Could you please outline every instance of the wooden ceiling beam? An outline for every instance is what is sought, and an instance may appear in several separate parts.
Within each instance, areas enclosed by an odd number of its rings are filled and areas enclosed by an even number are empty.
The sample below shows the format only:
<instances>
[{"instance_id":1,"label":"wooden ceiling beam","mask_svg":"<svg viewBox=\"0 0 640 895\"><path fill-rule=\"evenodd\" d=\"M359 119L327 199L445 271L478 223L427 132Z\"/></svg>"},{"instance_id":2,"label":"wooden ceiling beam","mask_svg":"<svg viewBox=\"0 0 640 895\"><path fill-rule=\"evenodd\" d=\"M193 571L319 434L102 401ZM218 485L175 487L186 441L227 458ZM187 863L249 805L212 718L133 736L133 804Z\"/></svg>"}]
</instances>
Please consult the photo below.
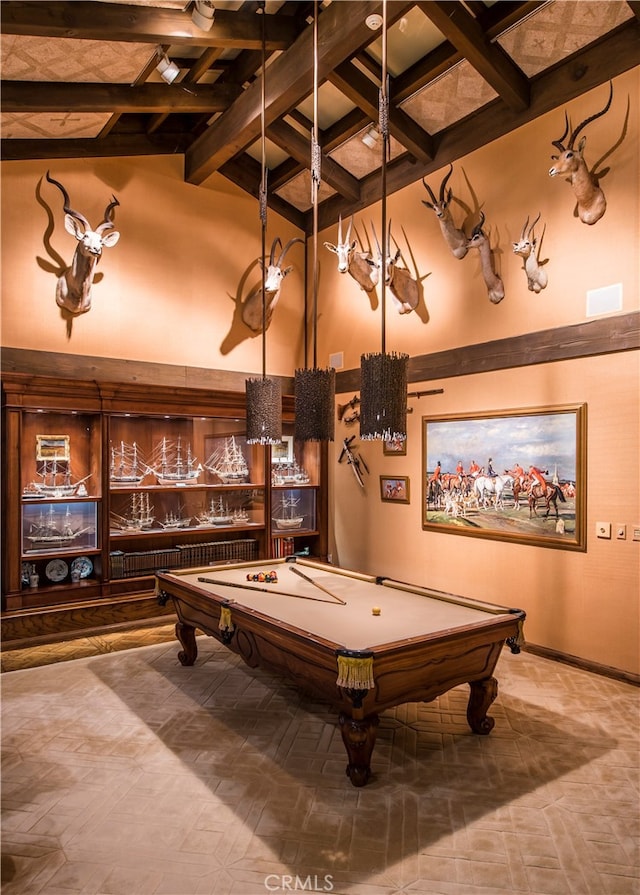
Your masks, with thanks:
<instances>
[{"instance_id":1,"label":"wooden ceiling beam","mask_svg":"<svg viewBox=\"0 0 640 895\"><path fill-rule=\"evenodd\" d=\"M0 150L3 160L87 158L174 154L185 152L190 138L184 134L157 134L152 138L144 134L112 134L107 137L91 139L1 139Z\"/></svg>"},{"instance_id":2,"label":"wooden ceiling beam","mask_svg":"<svg viewBox=\"0 0 640 895\"><path fill-rule=\"evenodd\" d=\"M225 112L242 91L233 85L191 85L188 91L179 84L144 84L137 86L101 83L10 81L1 81L2 112L21 112L120 113L170 113Z\"/></svg>"},{"instance_id":3,"label":"wooden ceiling beam","mask_svg":"<svg viewBox=\"0 0 640 895\"><path fill-rule=\"evenodd\" d=\"M186 181L196 184L200 183L223 163L244 150L257 138L260 132L262 100L261 78L256 78L227 112L211 125L207 131L194 142L187 155ZM318 18L318 76L321 83L335 67L372 41L373 34L364 21L368 15L380 12L381 3L370 0L354 0L348 3L334 3L327 7ZM309 26L289 48L267 68L265 107L265 118L267 125L297 105L311 93L314 67L313 30ZM394 15L400 17L413 3L397 2L394 6Z\"/></svg>"},{"instance_id":4,"label":"wooden ceiling beam","mask_svg":"<svg viewBox=\"0 0 640 895\"><path fill-rule=\"evenodd\" d=\"M2 0L2 33L16 35L84 39L119 42L166 43L175 46L219 47L225 49L262 49L262 28L261 17L251 12L216 9L214 23L210 31L204 31L193 25L189 11L153 6L137 6L115 3L98 3L81 0L71 3L60 0L48 0L44 2L27 2L23 0ZM284 50L296 40L299 30L293 17L274 14L265 17L266 46L269 51Z\"/></svg>"},{"instance_id":5,"label":"wooden ceiling beam","mask_svg":"<svg viewBox=\"0 0 640 895\"><path fill-rule=\"evenodd\" d=\"M311 154L310 140L284 121L279 120L272 123L266 131L269 139L289 153L298 162L309 165ZM339 164L323 153L321 162L322 178L326 183L345 197L356 202L360 196L360 187L358 179L349 173Z\"/></svg>"},{"instance_id":6,"label":"wooden ceiling beam","mask_svg":"<svg viewBox=\"0 0 640 895\"><path fill-rule=\"evenodd\" d=\"M520 69L507 56L498 45L491 42L476 20L465 8L461 2L452 3L448 0L421 0L418 5L422 11L467 60L470 64L498 94L511 110L518 112L526 109L530 100L530 92L528 79Z\"/></svg>"},{"instance_id":7,"label":"wooden ceiling beam","mask_svg":"<svg viewBox=\"0 0 640 895\"><path fill-rule=\"evenodd\" d=\"M370 117L373 123L378 122L378 108L379 88L363 72L350 62L344 62L333 70L327 79ZM429 162L433 157L434 151L432 137L401 109L390 103L389 114L389 130L391 135L404 146L409 153L422 162ZM394 100L393 85L390 89L390 100Z\"/></svg>"}]
</instances>

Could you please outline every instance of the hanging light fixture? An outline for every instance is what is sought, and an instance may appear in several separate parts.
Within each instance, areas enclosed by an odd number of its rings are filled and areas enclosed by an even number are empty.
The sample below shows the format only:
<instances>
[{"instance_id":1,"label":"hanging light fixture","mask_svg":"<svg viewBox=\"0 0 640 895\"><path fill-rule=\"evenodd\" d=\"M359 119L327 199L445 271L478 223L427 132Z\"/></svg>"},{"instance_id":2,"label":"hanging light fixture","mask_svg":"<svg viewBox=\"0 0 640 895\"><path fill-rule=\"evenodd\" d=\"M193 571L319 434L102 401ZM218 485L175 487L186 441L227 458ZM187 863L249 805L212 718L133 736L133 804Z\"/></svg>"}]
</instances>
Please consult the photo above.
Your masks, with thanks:
<instances>
[{"instance_id":1,"label":"hanging light fixture","mask_svg":"<svg viewBox=\"0 0 640 895\"><path fill-rule=\"evenodd\" d=\"M381 352L361 355L360 436L363 440L381 439L386 441L406 439L407 396L407 372L409 355L400 353L386 353L386 270L388 247L388 239L386 209L386 167L389 143L389 132L388 128L389 106L387 68L387 0L383 0L382 39L382 72L379 99L379 124L378 131L382 139L382 156L381 175L382 179L381 268Z\"/></svg>"},{"instance_id":2,"label":"hanging light fixture","mask_svg":"<svg viewBox=\"0 0 640 895\"><path fill-rule=\"evenodd\" d=\"M318 0L314 0L314 124L311 140L311 194L313 209L313 368L295 370L295 439L302 441L333 441L335 429L335 372L334 368L321 369L317 367L317 308L318 286L318 194L321 178L321 150L318 141Z\"/></svg>"},{"instance_id":3,"label":"hanging light fixture","mask_svg":"<svg viewBox=\"0 0 640 895\"><path fill-rule=\"evenodd\" d=\"M265 288L266 270L264 261L266 256L267 192L266 139L265 116L266 95L265 90L266 68L265 8L263 2L258 10L262 15L262 80L261 131L262 160L259 196L261 227L262 277L262 378L250 378L246 380L246 443L270 445L279 444L282 440L282 402L280 381L266 376L266 292Z\"/></svg>"}]
</instances>

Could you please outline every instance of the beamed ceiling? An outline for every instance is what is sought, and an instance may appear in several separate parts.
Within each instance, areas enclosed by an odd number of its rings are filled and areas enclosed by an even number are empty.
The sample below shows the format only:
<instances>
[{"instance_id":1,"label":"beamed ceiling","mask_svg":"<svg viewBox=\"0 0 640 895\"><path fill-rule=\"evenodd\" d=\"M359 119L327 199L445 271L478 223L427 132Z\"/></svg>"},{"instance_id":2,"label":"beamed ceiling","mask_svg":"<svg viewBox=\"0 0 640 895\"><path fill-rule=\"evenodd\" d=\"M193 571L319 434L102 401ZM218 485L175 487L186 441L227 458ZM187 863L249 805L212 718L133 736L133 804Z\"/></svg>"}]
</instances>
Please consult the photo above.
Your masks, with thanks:
<instances>
[{"instance_id":1,"label":"beamed ceiling","mask_svg":"<svg viewBox=\"0 0 640 895\"><path fill-rule=\"evenodd\" d=\"M0 8L2 29L2 158L6 160L78 158L170 154L184 155L184 181L203 186L215 171L257 198L261 176L262 44L262 3L217 1L213 28L203 32L191 22L193 3L182 0L123 2L22 2L3 0ZM387 1L390 158L386 167L386 192L392 193L639 64L640 4L637 0L522 2L480 0ZM354 0L318 3L318 129L322 153L318 221L321 229L381 199L381 148L366 146L361 139L377 121L382 59L381 29L371 30L365 21L373 14L382 15L383 3ZM314 2L266 2L264 24L267 65L264 93L269 206L308 234L313 228L309 167L314 116ZM167 85L156 72L158 46L181 68L177 81Z\"/></svg>"}]
</instances>

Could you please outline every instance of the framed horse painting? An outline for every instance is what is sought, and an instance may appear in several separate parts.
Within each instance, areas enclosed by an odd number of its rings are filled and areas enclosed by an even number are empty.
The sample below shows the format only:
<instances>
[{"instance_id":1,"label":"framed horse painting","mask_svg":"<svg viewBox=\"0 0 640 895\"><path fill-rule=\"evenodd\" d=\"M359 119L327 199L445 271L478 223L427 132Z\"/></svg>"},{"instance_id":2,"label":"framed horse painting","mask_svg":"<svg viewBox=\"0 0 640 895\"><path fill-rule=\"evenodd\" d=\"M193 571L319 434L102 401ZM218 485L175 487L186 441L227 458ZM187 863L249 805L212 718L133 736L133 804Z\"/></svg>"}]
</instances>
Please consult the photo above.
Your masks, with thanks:
<instances>
[{"instance_id":1,"label":"framed horse painting","mask_svg":"<svg viewBox=\"0 0 640 895\"><path fill-rule=\"evenodd\" d=\"M448 415L422 418L423 458L422 479L423 529L546 547L586 551L586 404L552 407L541 407L482 413L469 416Z\"/></svg>"}]
</instances>

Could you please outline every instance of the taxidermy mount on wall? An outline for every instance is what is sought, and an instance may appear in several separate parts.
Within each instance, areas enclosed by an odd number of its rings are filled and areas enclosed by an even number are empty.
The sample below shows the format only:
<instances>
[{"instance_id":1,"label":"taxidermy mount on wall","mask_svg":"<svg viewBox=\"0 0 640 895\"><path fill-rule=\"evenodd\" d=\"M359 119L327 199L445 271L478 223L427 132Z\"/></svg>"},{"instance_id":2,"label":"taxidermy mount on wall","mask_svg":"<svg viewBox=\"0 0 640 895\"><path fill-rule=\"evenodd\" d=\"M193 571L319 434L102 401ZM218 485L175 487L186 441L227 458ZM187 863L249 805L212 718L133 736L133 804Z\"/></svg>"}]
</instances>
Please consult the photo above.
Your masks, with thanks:
<instances>
[{"instance_id":1,"label":"taxidermy mount on wall","mask_svg":"<svg viewBox=\"0 0 640 895\"><path fill-rule=\"evenodd\" d=\"M528 289L536 293L540 293L542 289L546 288L548 281L548 275L539 262L537 255L538 240L532 235L535 226L541 216L540 212L527 231L529 220L527 216L519 241L513 244L513 252L524 259L524 269L527 277Z\"/></svg>"},{"instance_id":2,"label":"taxidermy mount on wall","mask_svg":"<svg viewBox=\"0 0 640 895\"><path fill-rule=\"evenodd\" d=\"M64 222L65 228L78 242L70 267L65 268L58 278L56 293L56 304L76 317L91 309L91 291L95 268L100 259L103 247L112 247L118 242L120 235L114 228L113 217L115 208L120 204L114 195L106 208L103 220L94 231L85 216L72 209L67 191L61 183L51 177L48 170L45 179L59 188L63 196L65 217Z\"/></svg>"},{"instance_id":3,"label":"taxidermy mount on wall","mask_svg":"<svg viewBox=\"0 0 640 895\"><path fill-rule=\"evenodd\" d=\"M504 297L504 284L500 277L495 271L493 265L492 254L489 240L482 228L485 220L485 215L481 211L479 223L474 228L467 242L468 249L474 248L478 249L480 256L482 272L490 301L495 304L499 303Z\"/></svg>"},{"instance_id":4,"label":"taxidermy mount on wall","mask_svg":"<svg viewBox=\"0 0 640 895\"><path fill-rule=\"evenodd\" d=\"M265 271L264 283L265 295L265 330L269 326L273 312L278 301L282 282L293 269L292 265L286 268L282 267L285 256L290 247L296 242L303 243L302 239L298 237L290 239L281 252L277 260L275 260L275 253L278 246L282 247L281 239L277 236L272 244L268 266ZM263 327L263 321L262 282L254 288L242 305L242 318L245 324L254 332L261 332ZM261 265L264 270L264 259L261 259Z\"/></svg>"},{"instance_id":5,"label":"taxidermy mount on wall","mask_svg":"<svg viewBox=\"0 0 640 895\"><path fill-rule=\"evenodd\" d=\"M584 160L583 153L587 136L582 136L577 149L573 147L577 136L588 124L604 115L611 105L613 94L613 86L610 81L610 92L608 101L601 111L585 119L572 131L566 149L563 142L569 132L570 122L565 111L565 130L560 138L551 142L561 152L559 156L551 156L555 163L549 170L549 176L554 177L559 175L564 176L572 186L577 202L577 215L584 224L593 225L604 215L606 208L606 200L595 173L589 170Z\"/></svg>"},{"instance_id":6,"label":"taxidermy mount on wall","mask_svg":"<svg viewBox=\"0 0 640 895\"><path fill-rule=\"evenodd\" d=\"M450 165L449 170L441 182L438 200L423 176L422 182L431 198L431 202L422 199L423 204L434 211L446 242L455 258L460 259L464 258L468 251L467 238L463 230L455 226L451 213L450 207L453 196L451 187L447 192L446 187L453 170L453 165Z\"/></svg>"}]
</instances>

